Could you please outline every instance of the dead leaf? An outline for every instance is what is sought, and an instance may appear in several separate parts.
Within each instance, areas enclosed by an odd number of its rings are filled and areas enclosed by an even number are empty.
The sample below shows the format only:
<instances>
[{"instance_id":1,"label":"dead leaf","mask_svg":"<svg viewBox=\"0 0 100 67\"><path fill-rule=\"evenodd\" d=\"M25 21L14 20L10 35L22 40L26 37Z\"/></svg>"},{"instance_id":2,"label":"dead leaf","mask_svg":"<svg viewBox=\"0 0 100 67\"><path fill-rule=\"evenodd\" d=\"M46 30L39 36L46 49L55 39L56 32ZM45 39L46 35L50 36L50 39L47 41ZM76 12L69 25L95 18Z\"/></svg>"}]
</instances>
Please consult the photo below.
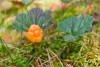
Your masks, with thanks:
<instances>
[{"instance_id":1,"label":"dead leaf","mask_svg":"<svg viewBox=\"0 0 100 67\"><path fill-rule=\"evenodd\" d=\"M21 7L24 7L24 4L20 1L22 0L11 0L12 3L17 5Z\"/></svg>"},{"instance_id":2,"label":"dead leaf","mask_svg":"<svg viewBox=\"0 0 100 67\"><path fill-rule=\"evenodd\" d=\"M93 17L94 17L94 21L99 22L100 24L100 12L94 12Z\"/></svg>"}]
</instances>

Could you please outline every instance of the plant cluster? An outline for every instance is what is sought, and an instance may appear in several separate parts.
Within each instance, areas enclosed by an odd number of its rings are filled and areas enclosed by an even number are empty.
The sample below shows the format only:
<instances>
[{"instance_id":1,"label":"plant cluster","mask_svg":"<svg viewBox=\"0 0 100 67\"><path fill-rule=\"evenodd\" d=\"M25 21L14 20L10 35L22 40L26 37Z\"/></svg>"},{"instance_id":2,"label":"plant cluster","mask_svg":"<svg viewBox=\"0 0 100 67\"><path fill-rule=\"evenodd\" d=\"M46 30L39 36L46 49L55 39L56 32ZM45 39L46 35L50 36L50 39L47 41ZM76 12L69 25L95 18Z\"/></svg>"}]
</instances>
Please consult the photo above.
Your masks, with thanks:
<instances>
[{"instance_id":1,"label":"plant cluster","mask_svg":"<svg viewBox=\"0 0 100 67\"><path fill-rule=\"evenodd\" d=\"M0 48L0 56L3 56L7 58L0 62L0 64L4 65L5 67L9 66L26 67L30 67L34 65L36 67L70 67L74 66L75 67L82 66L82 67L86 65L87 67L91 66L95 67L96 66L100 66L99 59L97 59L100 53L98 45L100 40L97 34L93 32L95 29L98 34L99 30L98 29L100 28L99 25L97 30L92 26L93 24L93 16L86 15L76 16L77 14L75 10L77 10L71 6L68 10L66 9L63 14L62 11L59 13L56 12L52 20L53 12L49 10L43 10L40 8L33 8L29 10L27 9L27 5L28 5L34 0L21 0L24 5L24 8L28 10L27 11L26 13L22 13L17 15L15 21L12 25L11 29L14 31L16 30L17 32L17 34L21 34L21 38L18 39L21 39L15 42L17 43L12 43L16 46L14 47L10 47L1 36L0 39L0 43L2 48ZM80 0L60 0L65 4L70 2L75 3L73 2L77 2ZM66 16L67 13L67 18ZM57 20L59 21L54 21ZM93 31L91 32L92 29ZM73 12L70 12L71 11ZM5 61L6 60L8 61ZM98 63L95 63L96 62Z\"/></svg>"}]
</instances>

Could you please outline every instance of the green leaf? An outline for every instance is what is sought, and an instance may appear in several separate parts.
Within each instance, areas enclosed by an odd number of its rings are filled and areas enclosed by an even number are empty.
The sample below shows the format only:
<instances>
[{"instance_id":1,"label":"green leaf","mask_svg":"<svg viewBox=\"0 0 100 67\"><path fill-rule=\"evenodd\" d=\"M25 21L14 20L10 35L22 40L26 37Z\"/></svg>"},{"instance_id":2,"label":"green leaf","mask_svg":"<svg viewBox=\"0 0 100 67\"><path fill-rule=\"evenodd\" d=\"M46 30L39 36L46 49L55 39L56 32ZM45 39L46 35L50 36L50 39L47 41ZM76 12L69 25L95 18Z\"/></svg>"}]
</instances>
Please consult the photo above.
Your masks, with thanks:
<instances>
[{"instance_id":1,"label":"green leaf","mask_svg":"<svg viewBox=\"0 0 100 67\"><path fill-rule=\"evenodd\" d=\"M33 24L35 22L32 23L30 20L29 16L26 14L20 14L16 16L16 20L13 25L13 28L17 30L18 32L27 31L31 24Z\"/></svg>"},{"instance_id":2,"label":"green leaf","mask_svg":"<svg viewBox=\"0 0 100 67\"><path fill-rule=\"evenodd\" d=\"M21 0L21 1L24 5L28 5L34 1L35 0Z\"/></svg>"},{"instance_id":3,"label":"green leaf","mask_svg":"<svg viewBox=\"0 0 100 67\"><path fill-rule=\"evenodd\" d=\"M24 14L20 14L16 16L16 19L13 25L13 28L17 30L18 32L22 32L23 31L27 32L30 26L33 24L39 25L42 29L45 29L49 24L50 26L51 18L51 11L47 10L48 11L43 12L43 10L39 8L33 8L35 9L31 9L28 13Z\"/></svg>"},{"instance_id":4,"label":"green leaf","mask_svg":"<svg viewBox=\"0 0 100 67\"><path fill-rule=\"evenodd\" d=\"M74 27L73 27L75 24L77 20L77 17L73 16L74 17L71 17L67 19L66 19L60 23L58 28L60 28L58 29L64 32L68 32L71 33Z\"/></svg>"},{"instance_id":5,"label":"green leaf","mask_svg":"<svg viewBox=\"0 0 100 67\"><path fill-rule=\"evenodd\" d=\"M82 15L81 17L77 19L77 21L75 29L78 29L76 30L75 31L74 37L75 36L80 36L85 34L85 33L90 31L92 27L93 19L93 17L91 16L85 16L83 17Z\"/></svg>"},{"instance_id":6,"label":"green leaf","mask_svg":"<svg viewBox=\"0 0 100 67\"><path fill-rule=\"evenodd\" d=\"M51 20L51 12L52 11L48 10L44 12L43 13L42 9L38 8L33 8L35 9L31 9L29 12L30 18L34 21L32 22L36 22L34 23L38 25L43 29L48 26Z\"/></svg>"},{"instance_id":7,"label":"green leaf","mask_svg":"<svg viewBox=\"0 0 100 67\"><path fill-rule=\"evenodd\" d=\"M48 10L44 12L44 16L40 22L38 23L40 27L44 29L45 28L50 25L51 19L51 12L52 11Z\"/></svg>"},{"instance_id":8,"label":"green leaf","mask_svg":"<svg viewBox=\"0 0 100 67\"><path fill-rule=\"evenodd\" d=\"M65 41L66 40L73 40L79 36L83 36L85 33L90 31L92 26L93 21L93 17L91 16L82 16L79 18L78 18L74 16L71 17L63 21L59 24L58 29L61 31L70 33L70 35L66 36L68 35L64 36Z\"/></svg>"},{"instance_id":9,"label":"green leaf","mask_svg":"<svg viewBox=\"0 0 100 67\"><path fill-rule=\"evenodd\" d=\"M32 22L35 22L35 24L38 24L42 19L44 15L44 14L42 10L43 9L38 8L34 8L32 9L28 12L28 16L29 15Z\"/></svg>"}]
</instances>

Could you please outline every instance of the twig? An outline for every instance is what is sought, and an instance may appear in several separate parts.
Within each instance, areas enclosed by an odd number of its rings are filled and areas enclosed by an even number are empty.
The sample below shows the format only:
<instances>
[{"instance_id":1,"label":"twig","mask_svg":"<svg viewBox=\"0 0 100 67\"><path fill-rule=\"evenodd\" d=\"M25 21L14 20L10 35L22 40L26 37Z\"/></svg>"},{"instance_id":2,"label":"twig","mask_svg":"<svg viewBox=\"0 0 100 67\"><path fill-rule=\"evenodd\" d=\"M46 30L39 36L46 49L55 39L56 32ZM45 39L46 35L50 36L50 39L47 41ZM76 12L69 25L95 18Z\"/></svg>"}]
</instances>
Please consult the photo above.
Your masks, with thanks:
<instances>
[{"instance_id":1,"label":"twig","mask_svg":"<svg viewBox=\"0 0 100 67\"><path fill-rule=\"evenodd\" d=\"M57 56L52 56L54 57L50 58L51 61L53 59ZM47 63L48 61L49 63L49 59L47 62L46 60L43 64L43 65Z\"/></svg>"},{"instance_id":2,"label":"twig","mask_svg":"<svg viewBox=\"0 0 100 67\"><path fill-rule=\"evenodd\" d=\"M8 59L1 60L0 63L6 61L10 59L11 58L6 58Z\"/></svg>"},{"instance_id":3,"label":"twig","mask_svg":"<svg viewBox=\"0 0 100 67\"><path fill-rule=\"evenodd\" d=\"M18 49L16 47L9 45L7 45L8 47L14 49Z\"/></svg>"},{"instance_id":4,"label":"twig","mask_svg":"<svg viewBox=\"0 0 100 67\"><path fill-rule=\"evenodd\" d=\"M67 59L69 60L64 60L64 62L73 62L75 60L71 60Z\"/></svg>"},{"instance_id":5,"label":"twig","mask_svg":"<svg viewBox=\"0 0 100 67\"><path fill-rule=\"evenodd\" d=\"M61 61L55 53L49 49L51 52L52 53L56 56L60 63L62 67L64 67L62 62Z\"/></svg>"},{"instance_id":6,"label":"twig","mask_svg":"<svg viewBox=\"0 0 100 67\"><path fill-rule=\"evenodd\" d=\"M32 67L33 67L35 66L31 64Z\"/></svg>"},{"instance_id":7,"label":"twig","mask_svg":"<svg viewBox=\"0 0 100 67\"><path fill-rule=\"evenodd\" d=\"M37 67L39 66L40 67L39 61L37 57L35 60L36 64L37 62Z\"/></svg>"},{"instance_id":8,"label":"twig","mask_svg":"<svg viewBox=\"0 0 100 67\"><path fill-rule=\"evenodd\" d=\"M43 64L40 57L38 57L38 59L41 65L41 67L43 67Z\"/></svg>"},{"instance_id":9,"label":"twig","mask_svg":"<svg viewBox=\"0 0 100 67\"><path fill-rule=\"evenodd\" d=\"M48 55L50 66L50 67L54 67L51 61L50 52L49 54L49 49L47 48L46 50Z\"/></svg>"}]
</instances>

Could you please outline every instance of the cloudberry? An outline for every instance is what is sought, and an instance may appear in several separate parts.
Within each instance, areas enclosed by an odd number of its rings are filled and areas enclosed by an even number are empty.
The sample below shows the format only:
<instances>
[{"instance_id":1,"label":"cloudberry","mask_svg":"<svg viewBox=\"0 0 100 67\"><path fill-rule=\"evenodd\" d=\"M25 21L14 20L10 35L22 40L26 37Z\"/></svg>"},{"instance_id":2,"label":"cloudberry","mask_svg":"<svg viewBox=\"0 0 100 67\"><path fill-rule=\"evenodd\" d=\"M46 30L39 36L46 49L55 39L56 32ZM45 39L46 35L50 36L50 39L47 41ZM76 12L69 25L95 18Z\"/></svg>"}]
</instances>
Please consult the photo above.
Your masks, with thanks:
<instances>
[{"instance_id":1,"label":"cloudberry","mask_svg":"<svg viewBox=\"0 0 100 67\"><path fill-rule=\"evenodd\" d=\"M37 25L33 24L34 25L31 25L26 35L28 39L32 41L33 42L38 43L42 41L43 33L42 29Z\"/></svg>"}]
</instances>

